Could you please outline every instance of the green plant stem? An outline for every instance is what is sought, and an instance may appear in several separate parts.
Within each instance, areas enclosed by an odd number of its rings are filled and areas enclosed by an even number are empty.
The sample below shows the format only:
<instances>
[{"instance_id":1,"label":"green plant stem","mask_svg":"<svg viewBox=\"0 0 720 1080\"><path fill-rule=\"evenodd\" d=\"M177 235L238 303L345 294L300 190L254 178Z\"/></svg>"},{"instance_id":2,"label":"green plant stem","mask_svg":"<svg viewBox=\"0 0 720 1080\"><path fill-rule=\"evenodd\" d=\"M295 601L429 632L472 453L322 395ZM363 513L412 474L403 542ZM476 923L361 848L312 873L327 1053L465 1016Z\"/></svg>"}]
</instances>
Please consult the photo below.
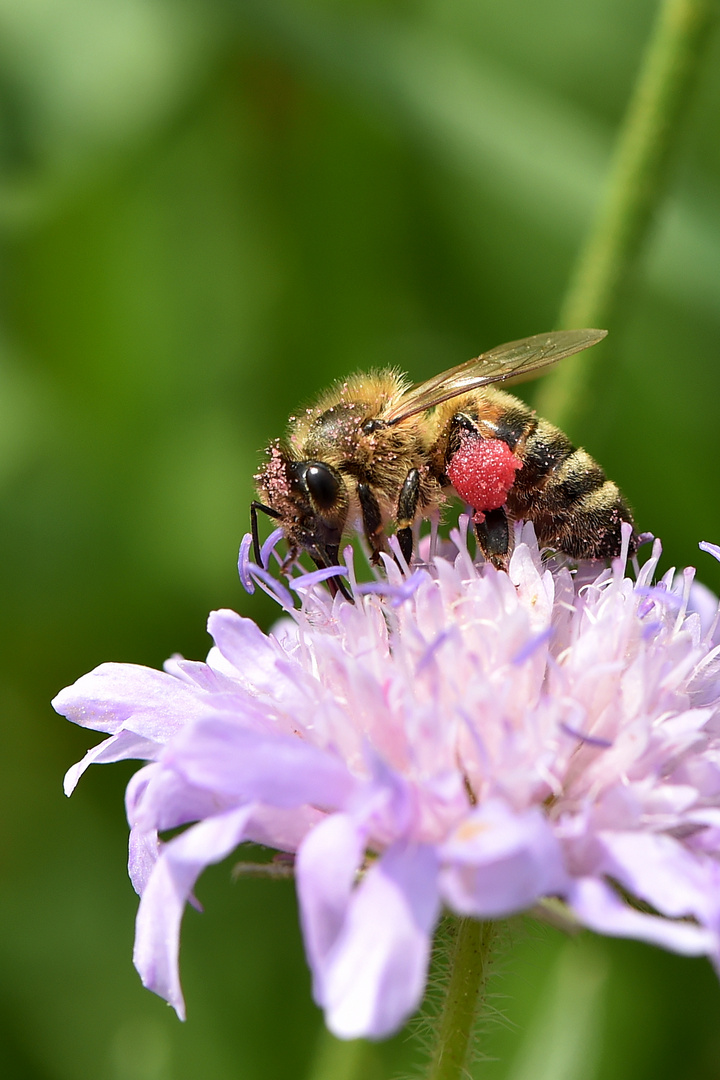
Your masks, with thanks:
<instances>
[{"instance_id":1,"label":"green plant stem","mask_svg":"<svg viewBox=\"0 0 720 1080\"><path fill-rule=\"evenodd\" d=\"M467 1061L480 1007L484 1000L490 960L496 929L494 924L465 918L456 920L454 942L451 960L450 975L439 1023L435 1048L426 1080L458 1080L466 1074Z\"/></svg>"},{"instance_id":2,"label":"green plant stem","mask_svg":"<svg viewBox=\"0 0 720 1080\"><path fill-rule=\"evenodd\" d=\"M622 291L648 232L665 186L670 156L680 129L680 123L699 64L699 58L718 12L718 0L663 0L619 135L604 196L572 276L560 311L559 328L611 327ZM606 346L563 363L546 379L536 401L539 412L565 427L590 408L591 366L606 359Z\"/></svg>"},{"instance_id":3,"label":"green plant stem","mask_svg":"<svg viewBox=\"0 0 720 1080\"><path fill-rule=\"evenodd\" d=\"M315 1054L308 1075L310 1080L378 1080L380 1074L372 1044L360 1039L346 1041L337 1039L323 1027L320 1032Z\"/></svg>"}]
</instances>

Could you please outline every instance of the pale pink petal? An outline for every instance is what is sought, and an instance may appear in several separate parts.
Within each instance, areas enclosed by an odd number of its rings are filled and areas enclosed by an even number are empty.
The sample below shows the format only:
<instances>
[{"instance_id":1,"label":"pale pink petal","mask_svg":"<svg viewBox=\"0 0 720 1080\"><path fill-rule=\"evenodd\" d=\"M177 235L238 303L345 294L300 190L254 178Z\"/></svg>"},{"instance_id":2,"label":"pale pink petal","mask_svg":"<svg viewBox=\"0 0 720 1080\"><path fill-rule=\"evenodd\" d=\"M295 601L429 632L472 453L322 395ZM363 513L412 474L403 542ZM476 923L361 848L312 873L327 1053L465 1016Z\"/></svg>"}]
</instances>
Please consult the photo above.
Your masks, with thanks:
<instances>
[{"instance_id":1,"label":"pale pink petal","mask_svg":"<svg viewBox=\"0 0 720 1080\"><path fill-rule=\"evenodd\" d=\"M327 818L311 831L298 850L296 862L296 879L305 946L313 976L314 996L320 1005L326 1003L325 975L328 958L342 930L351 894L362 863L367 834L350 816L338 813Z\"/></svg>"},{"instance_id":2,"label":"pale pink petal","mask_svg":"<svg viewBox=\"0 0 720 1080\"><path fill-rule=\"evenodd\" d=\"M161 846L157 831L153 829L146 829L132 825L130 833L128 851L128 873L134 889L141 897L144 892L147 884L161 851Z\"/></svg>"},{"instance_id":3,"label":"pale pink petal","mask_svg":"<svg viewBox=\"0 0 720 1080\"><path fill-rule=\"evenodd\" d=\"M241 801L258 801L285 808L310 803L333 809L342 807L354 790L354 781L343 762L337 757L299 738L264 735L241 727L235 718L210 717L197 722L179 735L164 758L165 764L186 779L189 784Z\"/></svg>"},{"instance_id":4,"label":"pale pink petal","mask_svg":"<svg viewBox=\"0 0 720 1080\"><path fill-rule=\"evenodd\" d=\"M137 665L107 663L101 665L60 692L51 703L56 711L78 725L110 733L125 729L157 742L162 742L171 736L186 722L202 712L205 707L200 696L193 688L165 673Z\"/></svg>"},{"instance_id":5,"label":"pale pink petal","mask_svg":"<svg viewBox=\"0 0 720 1080\"><path fill-rule=\"evenodd\" d=\"M705 924L720 925L720 864L704 856L688 851L681 842L670 836L637 831L618 833L603 832L598 835L598 840L605 854L600 870L615 878L634 896L649 903L661 913L674 918L694 916Z\"/></svg>"},{"instance_id":6,"label":"pale pink petal","mask_svg":"<svg viewBox=\"0 0 720 1080\"><path fill-rule=\"evenodd\" d=\"M425 989L432 937L440 912L437 882L437 855L431 847L413 847L401 843L389 849L369 870L352 896L342 934L338 938L325 978L325 1007L328 1028L340 1038L384 1038L400 1028L419 1007Z\"/></svg>"},{"instance_id":7,"label":"pale pink petal","mask_svg":"<svg viewBox=\"0 0 720 1080\"><path fill-rule=\"evenodd\" d=\"M394 845L364 873L359 883L353 887L352 864L357 861L361 838L348 819L323 826L326 835L307 854L302 848L298 860L298 884L308 958L313 971L315 998L325 1009L327 1025L339 1038L382 1038L398 1029L417 1008L424 992L432 932L439 916L440 907L437 883L437 857L432 848L401 844ZM355 858L345 860L339 882L328 870L322 853L335 852L344 839L346 852L355 844Z\"/></svg>"},{"instance_id":8,"label":"pale pink petal","mask_svg":"<svg viewBox=\"0 0 720 1080\"><path fill-rule=\"evenodd\" d=\"M598 933L619 937L635 938L686 955L712 955L718 953L718 936L716 932L685 921L677 921L646 914L632 908L602 881L594 878L581 878L575 880L567 896L568 902L579 919L584 925Z\"/></svg>"},{"instance_id":9,"label":"pale pink petal","mask_svg":"<svg viewBox=\"0 0 720 1080\"><path fill-rule=\"evenodd\" d=\"M165 845L159 858L155 863L141 898L136 924L134 962L144 985L168 1001L175 1009L180 1019L185 1019L185 1007L179 979L178 961L180 926L184 908L199 875L206 866L221 861L245 838L247 822L252 815L253 807L248 806L206 820L190 828Z\"/></svg>"},{"instance_id":10,"label":"pale pink petal","mask_svg":"<svg viewBox=\"0 0 720 1080\"><path fill-rule=\"evenodd\" d=\"M82 760L71 767L65 775L63 787L66 795L71 795L82 775L91 764L108 763L130 759L154 760L161 753L161 746L152 740L128 730L121 730L115 735L111 736L88 751Z\"/></svg>"},{"instance_id":11,"label":"pale pink petal","mask_svg":"<svg viewBox=\"0 0 720 1080\"><path fill-rule=\"evenodd\" d=\"M325 819L326 814L315 807L305 806L281 809L273 806L258 806L254 812L247 828L247 839L257 844L262 844L283 852L292 853L296 851L306 836Z\"/></svg>"},{"instance_id":12,"label":"pale pink petal","mask_svg":"<svg viewBox=\"0 0 720 1080\"><path fill-rule=\"evenodd\" d=\"M541 897L562 892L568 879L564 866L561 847L545 817L537 808L516 814L498 800L492 800L471 813L440 848L441 865L440 886L443 899L454 911L483 918L499 918L530 907Z\"/></svg>"}]
</instances>

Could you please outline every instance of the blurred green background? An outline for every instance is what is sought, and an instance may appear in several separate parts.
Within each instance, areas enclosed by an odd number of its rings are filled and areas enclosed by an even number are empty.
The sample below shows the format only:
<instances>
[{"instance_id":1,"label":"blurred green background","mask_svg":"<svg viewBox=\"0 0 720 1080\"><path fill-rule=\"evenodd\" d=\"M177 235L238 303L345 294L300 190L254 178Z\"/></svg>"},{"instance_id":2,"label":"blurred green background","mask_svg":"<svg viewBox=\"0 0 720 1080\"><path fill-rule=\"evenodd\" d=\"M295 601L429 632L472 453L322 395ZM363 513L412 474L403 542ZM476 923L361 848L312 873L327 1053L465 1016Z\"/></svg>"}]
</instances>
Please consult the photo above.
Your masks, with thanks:
<instances>
[{"instance_id":1,"label":"blurred green background","mask_svg":"<svg viewBox=\"0 0 720 1080\"><path fill-rule=\"evenodd\" d=\"M51 0L0 0L0 225L3 253L3 315L0 333L0 533L2 577L2 891L0 895L0 1055L5 1075L30 1080L216 1080L303 1077L318 1050L319 1015L311 1003L291 885L230 880L230 862L205 873L198 891L207 911L186 914L181 961L189 1018L185 1025L141 986L130 963L136 900L125 874L126 834L122 800L129 764L91 770L70 802L60 792L63 772L94 740L53 714L48 702L58 689L105 659L160 665L172 652L204 657L206 612L229 605L268 624L270 603L242 593L235 567L260 447L283 430L287 414L331 380L355 368L393 363L422 379L498 343L552 328L575 255L598 199L609 153L656 9L650 0ZM604 390L588 426L570 434L589 448L627 493L641 526L664 538L664 565L699 563L701 578L718 591L720 570L696 549L699 539L720 542L718 477L720 365L720 40L711 41L676 152L669 190L635 281L627 288L605 349ZM493 1080L720 1077L720 989L709 965L633 944L535 930L518 933L494 989L508 1022L490 1033L483 1075ZM384 1077L408 1067L409 1047L402 1037L372 1050L364 1075Z\"/></svg>"}]
</instances>

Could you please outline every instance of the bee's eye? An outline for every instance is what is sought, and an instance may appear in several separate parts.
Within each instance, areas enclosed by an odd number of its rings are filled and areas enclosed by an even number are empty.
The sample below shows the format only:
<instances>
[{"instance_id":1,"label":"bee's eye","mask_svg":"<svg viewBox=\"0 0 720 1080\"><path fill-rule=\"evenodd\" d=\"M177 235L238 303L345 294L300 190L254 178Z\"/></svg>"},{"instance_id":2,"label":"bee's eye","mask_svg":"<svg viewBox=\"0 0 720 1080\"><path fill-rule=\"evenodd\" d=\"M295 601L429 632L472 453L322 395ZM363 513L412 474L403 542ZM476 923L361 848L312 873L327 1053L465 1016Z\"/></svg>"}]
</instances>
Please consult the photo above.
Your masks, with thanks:
<instances>
[{"instance_id":1,"label":"bee's eye","mask_svg":"<svg viewBox=\"0 0 720 1080\"><path fill-rule=\"evenodd\" d=\"M322 510L331 510L337 502L340 489L340 480L336 473L327 466L321 463L317 463L308 466L305 472L305 482L308 490L315 504Z\"/></svg>"}]
</instances>

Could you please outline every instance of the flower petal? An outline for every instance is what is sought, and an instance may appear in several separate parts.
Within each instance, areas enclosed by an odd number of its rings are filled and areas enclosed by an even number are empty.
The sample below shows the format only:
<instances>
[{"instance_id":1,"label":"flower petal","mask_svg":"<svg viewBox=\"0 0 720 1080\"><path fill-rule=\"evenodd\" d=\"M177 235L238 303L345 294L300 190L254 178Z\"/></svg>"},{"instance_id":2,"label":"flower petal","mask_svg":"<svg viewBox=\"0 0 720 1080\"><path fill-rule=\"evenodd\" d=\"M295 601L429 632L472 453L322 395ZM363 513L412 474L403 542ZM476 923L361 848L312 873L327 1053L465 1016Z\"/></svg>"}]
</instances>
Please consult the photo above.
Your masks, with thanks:
<instances>
[{"instance_id":1,"label":"flower petal","mask_svg":"<svg viewBox=\"0 0 720 1080\"><path fill-rule=\"evenodd\" d=\"M667 835L634 831L630 832L602 832L597 838L607 854L602 869L615 878L633 895L648 902L660 912L671 917L694 916L704 923L716 926L720 921L720 867L715 861L689 851L678 841Z\"/></svg>"},{"instance_id":2,"label":"flower petal","mask_svg":"<svg viewBox=\"0 0 720 1080\"><path fill-rule=\"evenodd\" d=\"M162 849L159 840L157 830L141 828L133 825L130 832L128 851L128 873L134 889L140 897L144 892L148 881Z\"/></svg>"},{"instance_id":3,"label":"flower petal","mask_svg":"<svg viewBox=\"0 0 720 1080\"><path fill-rule=\"evenodd\" d=\"M342 933L333 951L332 962L326 974L326 1018L329 1029L340 1038L384 1038L400 1028L419 1006L425 989L432 935L440 913L437 879L437 856L432 848L401 843L390 848L370 869L352 896Z\"/></svg>"},{"instance_id":4,"label":"flower petal","mask_svg":"<svg viewBox=\"0 0 720 1080\"><path fill-rule=\"evenodd\" d=\"M64 689L53 699L52 704L56 711L78 725L110 733L114 733L127 729L154 741L164 742L186 722L205 709L201 697L192 687L165 673L137 665L129 664L105 663L79 679L71 686Z\"/></svg>"},{"instance_id":5,"label":"flower petal","mask_svg":"<svg viewBox=\"0 0 720 1080\"><path fill-rule=\"evenodd\" d=\"M276 807L258 805L248 825L246 838L254 843L265 845L283 852L294 853L308 833L326 819L326 815L315 807L305 806L280 809Z\"/></svg>"},{"instance_id":6,"label":"flower petal","mask_svg":"<svg viewBox=\"0 0 720 1080\"><path fill-rule=\"evenodd\" d=\"M431 847L397 843L372 865L355 888L351 886L361 853L362 835L344 815L336 815L313 832L300 850L297 865L298 885L306 946L314 977L315 998L325 1009L327 1025L338 1038L383 1038L399 1028L418 1006L423 995L429 959L431 935L441 910L437 886L437 855ZM343 860L339 869L333 860L338 853Z\"/></svg>"},{"instance_id":7,"label":"flower petal","mask_svg":"<svg viewBox=\"0 0 720 1080\"><path fill-rule=\"evenodd\" d=\"M197 722L178 736L164 758L165 764L179 773L191 784L240 801L258 801L285 808L310 803L332 809L343 806L354 789L354 782L344 763L337 757L301 739L288 736L271 736L245 729L232 717L210 717Z\"/></svg>"},{"instance_id":8,"label":"flower petal","mask_svg":"<svg viewBox=\"0 0 720 1080\"><path fill-rule=\"evenodd\" d=\"M457 912L484 918L498 918L525 909L544 896L561 892L567 883L561 847L544 815L534 808L520 814L515 813L499 800L491 800L467 817L440 850L443 867L440 876L441 893L446 902Z\"/></svg>"},{"instance_id":9,"label":"flower petal","mask_svg":"<svg viewBox=\"0 0 720 1080\"><path fill-rule=\"evenodd\" d=\"M152 760L160 754L161 746L152 740L123 729L89 750L84 757L66 772L63 784L65 794L70 797L80 778L90 765L96 763L107 763L130 759Z\"/></svg>"},{"instance_id":10,"label":"flower petal","mask_svg":"<svg viewBox=\"0 0 720 1080\"><path fill-rule=\"evenodd\" d=\"M190 828L166 844L149 877L138 909L134 953L134 962L144 985L169 1002L175 1009L180 1019L185 1019L185 1007L179 979L178 960L180 925L184 908L199 874L207 865L221 861L245 838L247 825L254 807L248 806L206 820Z\"/></svg>"},{"instance_id":11,"label":"flower petal","mask_svg":"<svg viewBox=\"0 0 720 1080\"><path fill-rule=\"evenodd\" d=\"M251 619L242 617L228 609L222 609L211 613L208 619L208 630L214 639L217 650L230 667L224 667L225 672L232 671L242 686L251 687L254 694L268 694L274 702L282 702L291 705L297 698L297 690L291 677L279 670L278 663L287 663L287 657L274 640L265 635ZM212 652L211 663L215 665ZM303 671L299 667L298 675Z\"/></svg>"},{"instance_id":12,"label":"flower petal","mask_svg":"<svg viewBox=\"0 0 720 1080\"><path fill-rule=\"evenodd\" d=\"M164 761L159 761L141 770L128 785L126 803L128 822L142 829L169 830L232 809L237 805L237 800L210 789L192 785L178 771L167 767Z\"/></svg>"},{"instance_id":13,"label":"flower petal","mask_svg":"<svg viewBox=\"0 0 720 1080\"><path fill-rule=\"evenodd\" d=\"M675 921L640 912L623 902L611 888L599 879L591 878L581 878L575 880L567 895L568 903L583 924L596 932L612 936L633 938L655 944L684 955L716 955L718 950L718 936L715 932L685 921Z\"/></svg>"},{"instance_id":14,"label":"flower petal","mask_svg":"<svg viewBox=\"0 0 720 1080\"><path fill-rule=\"evenodd\" d=\"M314 979L314 997L321 1005L325 1000L324 974L327 958L340 933L356 876L361 866L366 839L365 831L348 815L339 813L329 817L312 830L298 850L296 862L296 878L305 946Z\"/></svg>"}]
</instances>

